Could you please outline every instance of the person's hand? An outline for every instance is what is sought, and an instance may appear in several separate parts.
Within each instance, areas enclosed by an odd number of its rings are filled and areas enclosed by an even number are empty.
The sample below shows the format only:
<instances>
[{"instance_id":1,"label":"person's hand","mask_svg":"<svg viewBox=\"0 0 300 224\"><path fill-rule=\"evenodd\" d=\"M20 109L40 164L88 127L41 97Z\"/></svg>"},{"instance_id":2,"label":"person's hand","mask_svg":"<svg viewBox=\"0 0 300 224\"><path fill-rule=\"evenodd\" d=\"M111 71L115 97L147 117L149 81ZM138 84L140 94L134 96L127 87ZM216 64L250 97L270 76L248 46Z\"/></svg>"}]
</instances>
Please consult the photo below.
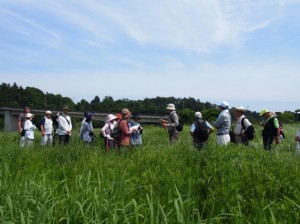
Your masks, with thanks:
<instances>
[{"instance_id":1,"label":"person's hand","mask_svg":"<svg viewBox=\"0 0 300 224\"><path fill-rule=\"evenodd\" d=\"M167 127L167 122L162 122L162 126L165 130Z\"/></svg>"},{"instance_id":2,"label":"person's hand","mask_svg":"<svg viewBox=\"0 0 300 224\"><path fill-rule=\"evenodd\" d=\"M278 137L275 138L275 143L278 144L280 143L280 138Z\"/></svg>"},{"instance_id":3,"label":"person's hand","mask_svg":"<svg viewBox=\"0 0 300 224\"><path fill-rule=\"evenodd\" d=\"M44 137L45 136L45 132L42 132L42 136Z\"/></svg>"}]
</instances>

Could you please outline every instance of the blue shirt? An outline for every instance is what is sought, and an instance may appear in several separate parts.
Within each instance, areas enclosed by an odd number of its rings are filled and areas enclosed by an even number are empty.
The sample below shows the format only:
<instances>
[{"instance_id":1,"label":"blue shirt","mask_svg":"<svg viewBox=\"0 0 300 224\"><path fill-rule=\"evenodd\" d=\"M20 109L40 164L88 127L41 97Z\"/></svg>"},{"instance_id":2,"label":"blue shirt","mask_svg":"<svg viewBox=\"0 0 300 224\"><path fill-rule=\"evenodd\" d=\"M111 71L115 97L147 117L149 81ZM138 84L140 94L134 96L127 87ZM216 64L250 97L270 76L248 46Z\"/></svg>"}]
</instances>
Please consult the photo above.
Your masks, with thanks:
<instances>
[{"instance_id":1,"label":"blue shirt","mask_svg":"<svg viewBox=\"0 0 300 224\"><path fill-rule=\"evenodd\" d=\"M196 127L195 128L195 124L193 122L190 129L190 132L194 132ZM208 129L213 129L213 128L206 120L206 125Z\"/></svg>"},{"instance_id":2,"label":"blue shirt","mask_svg":"<svg viewBox=\"0 0 300 224\"><path fill-rule=\"evenodd\" d=\"M129 123L129 127L132 127L137 126L138 130L130 135L130 140L132 145L142 145L142 128L140 124L141 123L136 122L132 120L130 120Z\"/></svg>"}]
</instances>

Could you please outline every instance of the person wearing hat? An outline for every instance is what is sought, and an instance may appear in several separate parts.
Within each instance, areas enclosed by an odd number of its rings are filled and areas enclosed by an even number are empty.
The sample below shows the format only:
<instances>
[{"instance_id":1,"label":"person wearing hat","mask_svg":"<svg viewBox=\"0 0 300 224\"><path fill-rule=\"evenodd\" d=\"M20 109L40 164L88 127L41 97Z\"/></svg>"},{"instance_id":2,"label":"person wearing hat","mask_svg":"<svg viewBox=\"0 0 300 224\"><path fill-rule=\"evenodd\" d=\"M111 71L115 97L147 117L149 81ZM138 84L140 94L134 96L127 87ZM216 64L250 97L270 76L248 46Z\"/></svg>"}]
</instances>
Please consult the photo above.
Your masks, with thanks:
<instances>
[{"instance_id":1,"label":"person wearing hat","mask_svg":"<svg viewBox=\"0 0 300 224\"><path fill-rule=\"evenodd\" d=\"M26 117L26 120L24 124L25 137L25 141L24 142L21 146L21 148L25 147L26 146L33 146L34 140L34 131L36 130L36 126L32 123L33 115L34 114L28 113L27 113L25 117Z\"/></svg>"},{"instance_id":2,"label":"person wearing hat","mask_svg":"<svg viewBox=\"0 0 300 224\"><path fill-rule=\"evenodd\" d=\"M179 124L179 117L176 112L176 109L174 104L168 104L166 108L168 111L169 115L167 120L163 119L161 121L163 128L168 129L169 141L172 144L176 143L179 138L179 132L176 128Z\"/></svg>"},{"instance_id":3,"label":"person wearing hat","mask_svg":"<svg viewBox=\"0 0 300 224\"><path fill-rule=\"evenodd\" d=\"M59 114L58 119L57 117L58 127L57 132L59 136L59 144L63 144L65 145L69 144L71 135L72 128L72 124L71 119L69 115L69 107L66 105L62 108L63 112Z\"/></svg>"},{"instance_id":4,"label":"person wearing hat","mask_svg":"<svg viewBox=\"0 0 300 224\"><path fill-rule=\"evenodd\" d=\"M200 150L206 143L210 134L214 131L214 128L207 121L203 119L202 114L201 112L196 112L195 115L194 121L191 126L190 131L190 133L193 138L193 142L195 147Z\"/></svg>"},{"instance_id":5,"label":"person wearing hat","mask_svg":"<svg viewBox=\"0 0 300 224\"><path fill-rule=\"evenodd\" d=\"M20 114L19 115L17 121L18 119L18 130L21 137L19 145L20 145L20 147L25 144L25 135L24 124L26 120L26 114L30 112L30 108L27 106L26 105L23 109L23 112Z\"/></svg>"},{"instance_id":6,"label":"person wearing hat","mask_svg":"<svg viewBox=\"0 0 300 224\"><path fill-rule=\"evenodd\" d=\"M101 132L101 133L104 138L104 143L107 150L109 149L113 149L115 145L114 143L114 139L110 136L110 134L116 124L116 121L117 117L112 114L108 114L106 118L107 123L102 127Z\"/></svg>"},{"instance_id":7,"label":"person wearing hat","mask_svg":"<svg viewBox=\"0 0 300 224\"><path fill-rule=\"evenodd\" d=\"M41 140L41 145L44 146L49 145L47 146L52 146L53 142L53 125L52 116L52 112L48 110L48 111L45 112L45 116L40 120L40 130L42 135Z\"/></svg>"},{"instance_id":8,"label":"person wearing hat","mask_svg":"<svg viewBox=\"0 0 300 224\"><path fill-rule=\"evenodd\" d=\"M130 145L130 135L136 131L136 128L134 127L130 129L128 122L131 115L131 113L127 108L123 108L121 112L122 118L119 122L119 128L121 135L120 134L120 139L116 139L117 148L118 147L129 147Z\"/></svg>"},{"instance_id":9,"label":"person wearing hat","mask_svg":"<svg viewBox=\"0 0 300 224\"><path fill-rule=\"evenodd\" d=\"M94 113L90 112L89 112L85 114L86 119L85 120L82 124L80 131L80 136L84 143L85 142L87 144L92 144L95 138L94 130L93 125Z\"/></svg>"},{"instance_id":10,"label":"person wearing hat","mask_svg":"<svg viewBox=\"0 0 300 224\"><path fill-rule=\"evenodd\" d=\"M142 137L143 129L140 123L138 122L141 120L141 116L136 114L134 116L133 114L131 121L130 119L129 124L131 128L134 127L136 128L136 132L132 133L130 137L131 143L131 145L135 146L140 145L142 145Z\"/></svg>"},{"instance_id":11,"label":"person wearing hat","mask_svg":"<svg viewBox=\"0 0 300 224\"><path fill-rule=\"evenodd\" d=\"M249 140L248 140L246 135L245 132L249 126L250 127L252 125L249 120L245 117L245 108L242 106L239 106L235 107L235 113L237 121L236 124L234 132L235 136L235 142L236 144L240 144L242 143L246 145L248 145Z\"/></svg>"},{"instance_id":12,"label":"person wearing hat","mask_svg":"<svg viewBox=\"0 0 300 224\"><path fill-rule=\"evenodd\" d=\"M262 124L263 128L262 132L263 140L263 146L265 150L271 150L271 146L275 138L275 143L278 144L279 144L280 140L280 134L279 123L277 117L272 114L268 109L264 109L260 111L259 116L262 116L265 120Z\"/></svg>"},{"instance_id":13,"label":"person wearing hat","mask_svg":"<svg viewBox=\"0 0 300 224\"><path fill-rule=\"evenodd\" d=\"M220 111L220 113L217 119L214 123L214 125L217 130L217 136L216 141L217 145L227 145L230 141L230 137L229 132L231 125L231 117L229 111L229 106L228 102L224 101L220 103L218 107Z\"/></svg>"}]
</instances>

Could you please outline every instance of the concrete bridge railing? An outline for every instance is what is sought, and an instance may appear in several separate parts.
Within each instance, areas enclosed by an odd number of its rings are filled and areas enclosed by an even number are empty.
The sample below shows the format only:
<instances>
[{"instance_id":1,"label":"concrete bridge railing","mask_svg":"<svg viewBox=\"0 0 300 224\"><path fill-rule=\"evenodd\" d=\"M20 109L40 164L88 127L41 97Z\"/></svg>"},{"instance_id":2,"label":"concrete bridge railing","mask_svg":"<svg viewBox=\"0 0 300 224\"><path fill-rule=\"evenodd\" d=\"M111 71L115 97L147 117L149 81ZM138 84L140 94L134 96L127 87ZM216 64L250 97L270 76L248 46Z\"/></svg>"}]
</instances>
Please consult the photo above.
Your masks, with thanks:
<instances>
[{"instance_id":1,"label":"concrete bridge railing","mask_svg":"<svg viewBox=\"0 0 300 224\"><path fill-rule=\"evenodd\" d=\"M18 115L22 113L24 109L2 107L4 108L0 108L0 115L4 115L4 131L7 132L12 131L16 131L18 130L17 125L17 121ZM159 119L163 117L155 116L141 116L141 123L159 123ZM95 113L94 115L94 119L97 120L104 121L106 117L109 113ZM81 112L76 112L70 111L69 114L71 118L83 118L85 113ZM30 110L32 111L29 111L35 115L44 115L45 111L46 110ZM59 112L57 111L52 111L53 114L57 114Z\"/></svg>"}]
</instances>

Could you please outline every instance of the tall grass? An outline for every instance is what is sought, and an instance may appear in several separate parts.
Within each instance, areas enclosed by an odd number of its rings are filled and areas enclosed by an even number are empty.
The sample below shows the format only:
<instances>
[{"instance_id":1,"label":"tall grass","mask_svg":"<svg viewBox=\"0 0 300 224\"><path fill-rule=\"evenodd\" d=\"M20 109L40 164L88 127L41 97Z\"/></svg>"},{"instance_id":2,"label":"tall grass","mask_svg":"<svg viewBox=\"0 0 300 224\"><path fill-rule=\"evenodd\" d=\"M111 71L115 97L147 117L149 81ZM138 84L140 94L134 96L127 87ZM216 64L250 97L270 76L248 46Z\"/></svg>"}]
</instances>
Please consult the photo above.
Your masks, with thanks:
<instances>
[{"instance_id":1,"label":"tall grass","mask_svg":"<svg viewBox=\"0 0 300 224\"><path fill-rule=\"evenodd\" d=\"M167 133L157 127L145 127L144 146L131 149L107 152L103 149L101 139L97 139L95 145L91 147L83 146L75 136L70 146L47 148L40 147L38 133L34 148L22 150L18 148L18 134L0 133L0 223L300 223L300 180L299 175L300 157L294 153L294 143L292 139L297 126L289 126L286 130L287 138L282 144L274 147L270 153L263 150L260 135L249 147L232 145L225 148L215 146L213 136L209 139L209 144L200 152L194 149L186 126L177 145L168 145Z\"/></svg>"}]
</instances>

